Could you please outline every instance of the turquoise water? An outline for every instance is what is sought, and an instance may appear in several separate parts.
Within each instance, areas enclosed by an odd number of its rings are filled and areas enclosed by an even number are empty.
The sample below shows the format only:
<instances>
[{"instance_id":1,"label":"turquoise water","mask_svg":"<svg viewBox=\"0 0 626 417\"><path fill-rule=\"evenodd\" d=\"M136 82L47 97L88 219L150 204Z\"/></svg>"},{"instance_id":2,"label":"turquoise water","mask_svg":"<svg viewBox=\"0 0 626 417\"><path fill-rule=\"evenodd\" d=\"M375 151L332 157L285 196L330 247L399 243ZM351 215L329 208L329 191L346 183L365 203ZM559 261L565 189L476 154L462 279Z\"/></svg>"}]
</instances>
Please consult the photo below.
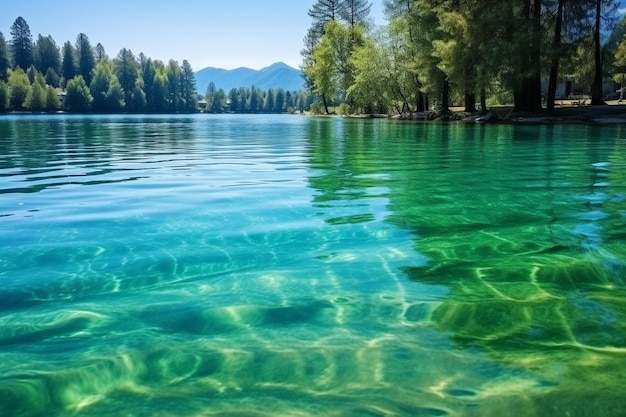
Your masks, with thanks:
<instances>
[{"instance_id":1,"label":"turquoise water","mask_svg":"<svg viewBox=\"0 0 626 417\"><path fill-rule=\"evenodd\" d=\"M286 116L32 116L0 117L0 416L607 416L626 415L626 129L620 126L491 126L424 124Z\"/></svg>"}]
</instances>

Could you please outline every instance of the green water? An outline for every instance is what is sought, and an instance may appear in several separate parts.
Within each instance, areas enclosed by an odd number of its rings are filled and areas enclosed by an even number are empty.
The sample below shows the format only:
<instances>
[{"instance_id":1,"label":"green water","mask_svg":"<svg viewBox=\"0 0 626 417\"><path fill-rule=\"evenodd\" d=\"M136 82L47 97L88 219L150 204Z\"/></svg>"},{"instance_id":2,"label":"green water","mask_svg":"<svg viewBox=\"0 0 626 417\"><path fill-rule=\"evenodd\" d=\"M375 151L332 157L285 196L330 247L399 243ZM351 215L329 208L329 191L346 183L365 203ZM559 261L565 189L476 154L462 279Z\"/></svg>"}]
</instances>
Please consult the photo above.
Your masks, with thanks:
<instances>
[{"instance_id":1,"label":"green water","mask_svg":"<svg viewBox=\"0 0 626 417\"><path fill-rule=\"evenodd\" d=\"M619 126L489 126L398 123L384 120L350 120L285 116L33 116L0 117L0 415L7 416L617 416L626 414L626 128Z\"/></svg>"}]
</instances>

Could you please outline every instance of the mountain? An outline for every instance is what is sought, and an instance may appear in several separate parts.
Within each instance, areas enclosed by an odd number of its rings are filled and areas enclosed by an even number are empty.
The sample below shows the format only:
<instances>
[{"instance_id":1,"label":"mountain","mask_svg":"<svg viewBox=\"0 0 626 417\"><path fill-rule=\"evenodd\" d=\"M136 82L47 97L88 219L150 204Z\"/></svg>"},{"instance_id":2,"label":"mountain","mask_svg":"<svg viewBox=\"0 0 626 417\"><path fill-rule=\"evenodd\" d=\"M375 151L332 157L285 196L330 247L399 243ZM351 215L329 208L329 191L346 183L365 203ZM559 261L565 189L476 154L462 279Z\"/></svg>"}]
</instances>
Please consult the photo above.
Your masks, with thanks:
<instances>
[{"instance_id":1,"label":"mountain","mask_svg":"<svg viewBox=\"0 0 626 417\"><path fill-rule=\"evenodd\" d=\"M286 64L279 62L262 69L258 70L243 67L232 70L227 70L219 68L208 67L198 71L195 74L198 94L204 94L210 82L213 82L218 89L223 89L227 94L232 88L249 87L254 86L263 90L282 88L287 91L301 90L305 88L304 81L301 70L291 67Z\"/></svg>"}]
</instances>

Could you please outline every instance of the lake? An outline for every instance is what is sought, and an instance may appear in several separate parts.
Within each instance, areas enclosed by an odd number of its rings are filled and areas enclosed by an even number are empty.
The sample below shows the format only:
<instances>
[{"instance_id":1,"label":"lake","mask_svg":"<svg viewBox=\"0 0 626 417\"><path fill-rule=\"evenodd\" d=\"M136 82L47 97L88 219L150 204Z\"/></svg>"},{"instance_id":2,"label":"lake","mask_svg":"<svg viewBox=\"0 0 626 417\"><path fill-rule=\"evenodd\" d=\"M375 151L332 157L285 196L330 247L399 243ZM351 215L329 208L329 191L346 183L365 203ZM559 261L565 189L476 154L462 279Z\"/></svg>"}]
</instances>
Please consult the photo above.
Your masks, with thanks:
<instances>
[{"instance_id":1,"label":"lake","mask_svg":"<svg viewBox=\"0 0 626 417\"><path fill-rule=\"evenodd\" d=\"M626 126L549 125L545 126L447 124L263 115L124 116L6 115L0 117L0 410L2 416L453 416L626 416Z\"/></svg>"}]
</instances>

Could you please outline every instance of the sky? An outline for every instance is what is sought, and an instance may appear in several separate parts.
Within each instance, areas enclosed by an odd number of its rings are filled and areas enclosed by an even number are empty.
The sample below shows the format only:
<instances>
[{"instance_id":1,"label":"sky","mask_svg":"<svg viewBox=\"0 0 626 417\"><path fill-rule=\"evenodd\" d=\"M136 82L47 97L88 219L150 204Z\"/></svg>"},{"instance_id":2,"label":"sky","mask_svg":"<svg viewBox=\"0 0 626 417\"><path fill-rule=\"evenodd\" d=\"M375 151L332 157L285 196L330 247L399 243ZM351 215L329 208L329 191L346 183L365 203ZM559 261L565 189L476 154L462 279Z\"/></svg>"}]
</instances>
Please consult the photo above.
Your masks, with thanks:
<instances>
[{"instance_id":1,"label":"sky","mask_svg":"<svg viewBox=\"0 0 626 417\"><path fill-rule=\"evenodd\" d=\"M15 20L21 16L27 21L34 41L40 34L44 36L51 35L60 48L68 40L74 44L78 33L85 33L94 47L100 42L110 57L115 57L122 48L130 49L137 56L141 51L148 57L166 62L171 58L181 63L185 58L196 71L209 66L228 69L243 67L260 69L280 61L297 68L302 61L300 51L303 46L303 39L312 21L307 12L316 0L274 0L270 1L248 0L180 0L176 1L162 0L65 0L58 3L40 0L3 0L0 9L0 30L8 43L11 38L10 29ZM385 24L382 9L382 0L373 0L372 15L376 24Z\"/></svg>"}]
</instances>

